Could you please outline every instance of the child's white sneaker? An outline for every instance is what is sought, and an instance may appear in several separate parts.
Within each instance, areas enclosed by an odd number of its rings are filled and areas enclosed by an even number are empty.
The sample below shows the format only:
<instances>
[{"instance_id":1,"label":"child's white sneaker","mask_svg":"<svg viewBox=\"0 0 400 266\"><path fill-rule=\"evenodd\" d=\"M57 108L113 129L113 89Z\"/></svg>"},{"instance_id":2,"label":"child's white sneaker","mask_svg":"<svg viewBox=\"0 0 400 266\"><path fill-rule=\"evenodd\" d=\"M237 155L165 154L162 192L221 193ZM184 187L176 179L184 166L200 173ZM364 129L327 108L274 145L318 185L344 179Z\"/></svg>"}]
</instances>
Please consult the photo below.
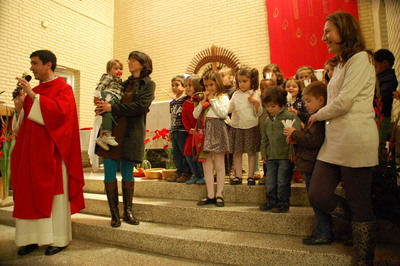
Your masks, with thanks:
<instances>
[{"instance_id":1,"label":"child's white sneaker","mask_svg":"<svg viewBox=\"0 0 400 266\"><path fill-rule=\"evenodd\" d=\"M115 137L111 136L111 134L107 133L105 133L102 138L103 141L109 145L114 146L118 146L118 144L115 140Z\"/></svg>"},{"instance_id":2,"label":"child's white sneaker","mask_svg":"<svg viewBox=\"0 0 400 266\"><path fill-rule=\"evenodd\" d=\"M107 144L107 143L102 140L102 137L98 137L96 140L96 143L102 148L107 151L109 150L109 148Z\"/></svg>"}]
</instances>

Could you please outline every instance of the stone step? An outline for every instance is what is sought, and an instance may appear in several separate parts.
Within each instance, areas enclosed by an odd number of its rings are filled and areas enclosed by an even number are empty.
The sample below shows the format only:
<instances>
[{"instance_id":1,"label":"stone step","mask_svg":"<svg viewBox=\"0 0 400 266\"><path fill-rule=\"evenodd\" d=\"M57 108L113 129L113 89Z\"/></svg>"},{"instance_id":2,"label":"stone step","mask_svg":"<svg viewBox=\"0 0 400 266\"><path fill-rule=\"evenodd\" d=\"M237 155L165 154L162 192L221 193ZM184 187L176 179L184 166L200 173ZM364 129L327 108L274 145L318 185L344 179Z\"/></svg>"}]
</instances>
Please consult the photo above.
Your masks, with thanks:
<instances>
[{"instance_id":1,"label":"stone step","mask_svg":"<svg viewBox=\"0 0 400 266\"><path fill-rule=\"evenodd\" d=\"M108 217L84 214L79 213L72 216L73 237L78 239L109 244L161 254L189 259L202 260L206 263L215 263L249 265L347 265L351 264L353 248L344 246L342 242L335 242L330 245L316 246L306 246L301 243L302 237L285 235L235 231L158 223L142 221L140 225L135 226L124 223L118 228L112 228ZM376 265L400 265L400 245L378 243L375 254L376 258ZM13 225L15 220L11 218L12 206L0 209L0 222L6 224ZM211 221L214 217L210 216L207 218Z\"/></svg>"},{"instance_id":2,"label":"stone step","mask_svg":"<svg viewBox=\"0 0 400 266\"><path fill-rule=\"evenodd\" d=\"M91 239L102 242L112 243L126 247L130 247L152 252L193 259L204 260L208 262L229 264L250 265L258 264L269 265L325 265L334 260L334 265L350 265L352 249L339 244L322 247L307 247L301 244L301 238L287 236L222 230L154 223L143 222L138 226L134 226L123 223L119 229L109 227L109 219L101 217L80 214L73 217L73 228L74 236L80 238Z\"/></svg>"},{"instance_id":3,"label":"stone step","mask_svg":"<svg viewBox=\"0 0 400 266\"><path fill-rule=\"evenodd\" d=\"M185 266L204 266L206 262L198 260L187 259L134 249L131 247L124 247L116 245L83 239L74 238L70 245L60 253L54 256L45 256L44 253L46 246L41 247L30 254L22 257L17 254L17 248L15 244L15 228L10 226L0 224L0 265L24 265L28 266L35 265L43 265L47 266L56 265L83 265L87 266L116 265L162 265Z\"/></svg>"},{"instance_id":4,"label":"stone step","mask_svg":"<svg viewBox=\"0 0 400 266\"><path fill-rule=\"evenodd\" d=\"M291 207L289 213L281 213L263 212L259 210L258 205L249 203L227 203L221 208L214 205L201 206L197 206L197 201L156 198L152 198L134 197L134 201L133 208L135 216L141 221L172 224L193 227L198 227L239 231L243 231L263 233L271 233L298 236L306 236L311 235L314 227L314 218L312 209L309 207ZM94 215L110 216L109 206L105 194L99 194L85 193L85 198L86 208L81 212ZM120 201L119 208L121 215L123 207L122 200L122 196L120 196Z\"/></svg>"},{"instance_id":5,"label":"stone step","mask_svg":"<svg viewBox=\"0 0 400 266\"><path fill-rule=\"evenodd\" d=\"M135 196L142 197L190 200L198 201L207 195L206 186L197 184L191 185L182 183L168 182L157 179L146 179L136 178L135 189ZM261 185L249 186L246 184L232 186L227 181L223 192L225 203L247 203L260 204L266 202L266 187ZM307 196L306 188L304 183L292 183L291 198L291 206L310 206ZM95 178L85 178L85 183L84 192L104 194L104 186L103 179ZM337 193L341 195L343 194L343 189L339 187L337 189ZM122 188L119 180L119 188ZM118 190L121 194L121 189Z\"/></svg>"},{"instance_id":6,"label":"stone step","mask_svg":"<svg viewBox=\"0 0 400 266\"><path fill-rule=\"evenodd\" d=\"M217 229L288 235L299 236L307 236L312 234L314 226L315 220L314 214L311 207L303 207L291 206L289 213L280 213L264 212L260 211L257 204L249 203L227 203L221 208L214 205L202 206L197 206L197 201L156 198L134 197L133 204L133 210L138 219L142 221L200 227ZM107 200L105 194L101 194L85 193L85 198L86 208L81 212L88 214L105 216L110 217L110 213ZM393 243L400 244L400 228L388 221L384 220L378 220L377 225L378 229L377 234L378 241L385 243ZM334 222L334 229L336 240L342 240L351 236L351 224L333 216ZM123 210L122 195L119 198L119 207L121 215ZM214 217L211 220L207 217Z\"/></svg>"}]
</instances>

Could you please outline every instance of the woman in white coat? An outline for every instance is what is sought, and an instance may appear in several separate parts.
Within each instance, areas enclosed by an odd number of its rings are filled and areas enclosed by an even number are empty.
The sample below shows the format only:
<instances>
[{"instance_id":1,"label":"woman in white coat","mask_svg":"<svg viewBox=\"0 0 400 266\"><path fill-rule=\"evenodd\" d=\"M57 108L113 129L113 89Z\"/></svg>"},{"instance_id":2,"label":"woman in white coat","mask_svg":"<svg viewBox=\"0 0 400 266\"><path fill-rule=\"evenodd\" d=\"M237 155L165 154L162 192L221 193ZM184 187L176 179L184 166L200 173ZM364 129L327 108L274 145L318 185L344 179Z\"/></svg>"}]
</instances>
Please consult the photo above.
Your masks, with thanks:
<instances>
[{"instance_id":1,"label":"woman in white coat","mask_svg":"<svg viewBox=\"0 0 400 266\"><path fill-rule=\"evenodd\" d=\"M372 53L366 50L365 43L358 22L351 14L344 12L335 12L326 18L322 40L327 44L329 52L335 54L339 62L328 85L328 92L327 105L310 117L310 121L326 121L326 136L317 158L311 181L309 192L309 198L313 207L334 215L351 220L355 250L355 261L357 265L372 265L374 260L375 238L375 219L372 207L371 196L372 167L378 164L378 149L379 139L378 132L374 117L373 102L375 83L375 76L372 58ZM343 181L346 198L345 200L334 193L339 181Z\"/></svg>"}]
</instances>

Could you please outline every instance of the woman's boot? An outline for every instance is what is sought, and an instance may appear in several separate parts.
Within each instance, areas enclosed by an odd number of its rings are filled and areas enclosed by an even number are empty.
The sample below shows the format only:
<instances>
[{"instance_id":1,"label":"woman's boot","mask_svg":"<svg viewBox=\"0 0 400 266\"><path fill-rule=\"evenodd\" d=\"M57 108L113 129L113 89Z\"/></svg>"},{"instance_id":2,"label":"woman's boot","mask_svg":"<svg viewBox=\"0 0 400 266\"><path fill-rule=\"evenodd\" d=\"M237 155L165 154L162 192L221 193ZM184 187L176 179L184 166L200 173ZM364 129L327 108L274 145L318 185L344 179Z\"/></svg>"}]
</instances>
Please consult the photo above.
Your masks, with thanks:
<instances>
[{"instance_id":1,"label":"woman's boot","mask_svg":"<svg viewBox=\"0 0 400 266\"><path fill-rule=\"evenodd\" d=\"M376 243L376 226L375 222L352 222L353 239L354 243L355 257L355 265L374 265L374 254Z\"/></svg>"},{"instance_id":2,"label":"woman's boot","mask_svg":"<svg viewBox=\"0 0 400 266\"><path fill-rule=\"evenodd\" d=\"M123 220L128 223L133 225L137 225L139 224L139 220L137 220L134 216L132 212L132 202L134 191L134 185L135 181L126 181L122 180L123 200L124 207Z\"/></svg>"},{"instance_id":3,"label":"woman's boot","mask_svg":"<svg viewBox=\"0 0 400 266\"><path fill-rule=\"evenodd\" d=\"M105 186L105 189L110 209L111 217L112 217L111 224L112 227L119 227L121 224L119 212L118 207L118 191L117 180L109 182L104 182Z\"/></svg>"}]
</instances>

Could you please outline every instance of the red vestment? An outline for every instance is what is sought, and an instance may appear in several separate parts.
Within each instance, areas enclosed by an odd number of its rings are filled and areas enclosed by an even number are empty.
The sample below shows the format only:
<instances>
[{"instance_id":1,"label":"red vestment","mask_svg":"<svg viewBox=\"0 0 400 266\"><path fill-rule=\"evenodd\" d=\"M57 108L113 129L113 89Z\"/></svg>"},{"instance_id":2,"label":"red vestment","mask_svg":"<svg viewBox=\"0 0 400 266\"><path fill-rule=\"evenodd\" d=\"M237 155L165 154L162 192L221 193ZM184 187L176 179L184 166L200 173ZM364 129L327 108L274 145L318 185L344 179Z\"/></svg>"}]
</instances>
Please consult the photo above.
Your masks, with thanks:
<instances>
[{"instance_id":1,"label":"red vestment","mask_svg":"<svg viewBox=\"0 0 400 266\"><path fill-rule=\"evenodd\" d=\"M11 179L14 198L14 210L13 217L23 219L34 219L49 218L51 214L54 195L63 194L62 167L62 160L65 163L68 177L68 193L72 215L85 207L83 195L84 180L81 155L79 131L76 105L72 88L61 77L48 82L41 83L33 89L35 93L40 95L40 104L44 125L39 124L27 118L33 105L33 100L26 96L23 107L25 112L11 157Z\"/></svg>"},{"instance_id":2,"label":"red vestment","mask_svg":"<svg viewBox=\"0 0 400 266\"><path fill-rule=\"evenodd\" d=\"M193 113L194 108L194 104L191 98L189 98L183 103L182 114L182 122L188 134L185 144L184 151L184 156L192 156L192 152L193 144L192 146L193 138L193 134L190 134L190 129L194 129L196 125L197 119L194 118Z\"/></svg>"}]
</instances>

